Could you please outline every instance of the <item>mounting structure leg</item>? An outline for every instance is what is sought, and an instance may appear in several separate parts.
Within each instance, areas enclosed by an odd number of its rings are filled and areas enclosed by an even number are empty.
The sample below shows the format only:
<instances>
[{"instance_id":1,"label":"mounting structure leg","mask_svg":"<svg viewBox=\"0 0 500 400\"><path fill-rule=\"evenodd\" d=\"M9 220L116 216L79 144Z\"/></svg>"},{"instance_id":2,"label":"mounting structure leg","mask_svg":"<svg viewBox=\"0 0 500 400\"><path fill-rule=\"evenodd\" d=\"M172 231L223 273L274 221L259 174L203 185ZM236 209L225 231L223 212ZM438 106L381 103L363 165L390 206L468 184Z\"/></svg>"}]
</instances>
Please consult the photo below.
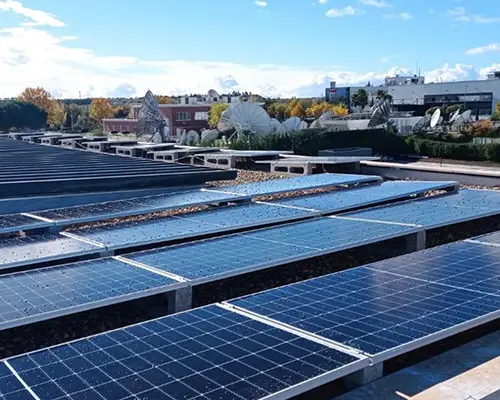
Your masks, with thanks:
<instances>
[{"instance_id":1,"label":"mounting structure leg","mask_svg":"<svg viewBox=\"0 0 500 400\"><path fill-rule=\"evenodd\" d=\"M346 376L344 380L346 387L349 390L365 385L382 377L383 375L383 362L381 362L370 366Z\"/></svg>"},{"instance_id":2,"label":"mounting structure leg","mask_svg":"<svg viewBox=\"0 0 500 400\"><path fill-rule=\"evenodd\" d=\"M192 306L192 286L186 286L178 289L173 292L167 294L168 308L168 314L189 310Z\"/></svg>"},{"instance_id":3,"label":"mounting structure leg","mask_svg":"<svg viewBox=\"0 0 500 400\"><path fill-rule=\"evenodd\" d=\"M425 249L426 247L426 233L423 229L422 231L409 235L406 240L406 251L409 252L413 252Z\"/></svg>"}]
</instances>

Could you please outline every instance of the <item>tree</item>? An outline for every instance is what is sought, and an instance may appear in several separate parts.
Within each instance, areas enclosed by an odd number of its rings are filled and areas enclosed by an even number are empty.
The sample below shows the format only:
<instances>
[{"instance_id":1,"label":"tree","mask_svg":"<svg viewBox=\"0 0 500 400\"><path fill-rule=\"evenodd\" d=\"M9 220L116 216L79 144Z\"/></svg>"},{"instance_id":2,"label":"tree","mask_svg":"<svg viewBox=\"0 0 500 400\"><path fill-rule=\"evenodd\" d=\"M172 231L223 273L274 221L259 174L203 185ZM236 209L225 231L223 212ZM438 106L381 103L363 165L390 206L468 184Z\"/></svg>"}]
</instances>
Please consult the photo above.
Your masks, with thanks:
<instances>
[{"instance_id":1,"label":"tree","mask_svg":"<svg viewBox=\"0 0 500 400\"><path fill-rule=\"evenodd\" d=\"M217 127L218 124L222 113L230 106L228 104L220 103L216 103L211 106L211 107L209 111L209 119L208 121L210 126L213 128Z\"/></svg>"},{"instance_id":2,"label":"tree","mask_svg":"<svg viewBox=\"0 0 500 400\"><path fill-rule=\"evenodd\" d=\"M156 95L153 97L155 97L159 105L160 104L174 104L175 102L172 97L168 96L160 95Z\"/></svg>"},{"instance_id":3,"label":"tree","mask_svg":"<svg viewBox=\"0 0 500 400\"><path fill-rule=\"evenodd\" d=\"M66 112L63 104L57 101L53 100L52 105L50 109L50 112L48 112L48 116L47 121L49 125L57 129L59 129L64 125Z\"/></svg>"},{"instance_id":4,"label":"tree","mask_svg":"<svg viewBox=\"0 0 500 400\"><path fill-rule=\"evenodd\" d=\"M94 121L99 122L103 119L108 118L112 118L114 114L114 110L111 104L108 99L104 98L95 98L92 102L89 108L89 115Z\"/></svg>"},{"instance_id":5,"label":"tree","mask_svg":"<svg viewBox=\"0 0 500 400\"><path fill-rule=\"evenodd\" d=\"M32 103L29 103L17 100L13 100L0 104L0 131L7 131L13 128L23 129L21 128L38 129L44 127L47 123L47 113L43 110Z\"/></svg>"},{"instance_id":6,"label":"tree","mask_svg":"<svg viewBox=\"0 0 500 400\"><path fill-rule=\"evenodd\" d=\"M306 116L306 112L302 104L298 103L291 109L290 114L291 116L295 116L300 118L304 118Z\"/></svg>"},{"instance_id":7,"label":"tree","mask_svg":"<svg viewBox=\"0 0 500 400\"><path fill-rule=\"evenodd\" d=\"M384 98L386 94L386 92L384 90L380 89L378 91L377 89L376 95L376 99L378 99L379 100Z\"/></svg>"},{"instance_id":8,"label":"tree","mask_svg":"<svg viewBox=\"0 0 500 400\"><path fill-rule=\"evenodd\" d=\"M128 117L130 113L130 106L128 105L121 105L123 106L116 107L114 113L114 118L128 118Z\"/></svg>"},{"instance_id":9,"label":"tree","mask_svg":"<svg viewBox=\"0 0 500 400\"><path fill-rule=\"evenodd\" d=\"M332 111L334 112L335 116L343 117L348 115L349 114L349 110L347 108L344 104L336 104L332 106Z\"/></svg>"},{"instance_id":10,"label":"tree","mask_svg":"<svg viewBox=\"0 0 500 400\"><path fill-rule=\"evenodd\" d=\"M41 109L46 111L48 113L53 106L53 100L51 94L42 87L35 88L26 88L18 97L19 100L26 102L31 103L35 105Z\"/></svg>"},{"instance_id":11,"label":"tree","mask_svg":"<svg viewBox=\"0 0 500 400\"><path fill-rule=\"evenodd\" d=\"M363 108L367 106L368 102L368 95L366 90L364 89L359 89L352 97L352 103L354 106Z\"/></svg>"},{"instance_id":12,"label":"tree","mask_svg":"<svg viewBox=\"0 0 500 400\"><path fill-rule=\"evenodd\" d=\"M496 105L495 110L496 110L495 112L499 114L500 114L500 102L497 102Z\"/></svg>"}]
</instances>

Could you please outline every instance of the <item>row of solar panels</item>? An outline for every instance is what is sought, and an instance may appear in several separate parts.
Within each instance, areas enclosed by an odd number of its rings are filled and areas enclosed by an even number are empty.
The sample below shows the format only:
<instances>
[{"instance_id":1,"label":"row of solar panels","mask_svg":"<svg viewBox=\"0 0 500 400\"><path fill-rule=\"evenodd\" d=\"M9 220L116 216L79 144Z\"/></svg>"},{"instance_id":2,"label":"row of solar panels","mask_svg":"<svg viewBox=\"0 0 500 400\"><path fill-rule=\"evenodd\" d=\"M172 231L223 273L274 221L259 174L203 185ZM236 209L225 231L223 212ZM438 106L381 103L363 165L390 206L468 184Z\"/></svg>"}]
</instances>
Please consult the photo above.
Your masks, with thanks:
<instances>
[{"instance_id":1,"label":"row of solar panels","mask_svg":"<svg viewBox=\"0 0 500 400\"><path fill-rule=\"evenodd\" d=\"M262 196L291 191L373 183L379 183L382 178L375 176L336 174L319 174L297 178L283 179L250 184L230 186L214 190L203 189L153 196L99 203L83 206L54 209L31 213L15 214L0 216L0 233L16 232L22 230L36 229L90 222L106 219L125 217L173 209L225 202L249 201L251 197ZM451 182L432 184L431 187L450 187L457 183ZM408 188L411 193L418 192L419 188L414 186ZM399 196L405 195L405 190L401 187ZM428 188L425 183L421 190Z\"/></svg>"},{"instance_id":2,"label":"row of solar panels","mask_svg":"<svg viewBox=\"0 0 500 400\"><path fill-rule=\"evenodd\" d=\"M404 223L382 223L351 217L324 217L300 222L133 253L117 258L107 258L0 275L0 328L4 329L58 316L121 302L134 298L142 298L156 293L173 291L184 285L195 286L247 273L316 257L421 232L422 227ZM107 232L104 228L94 228L94 236L85 236L86 242L63 236L54 236L44 241L32 242L30 251L20 248L10 252L1 252L4 263L1 268L20 267L30 263L67 258L103 252L106 245L99 246L92 241L103 240L111 248L116 245L119 235ZM422 210L414 205L432 203L428 207L438 208L444 217L438 223L451 224L464 221L463 215L454 215L455 209L440 206L453 198L459 200L464 198L471 203L480 203L482 191L465 191L458 194L427 200L420 200L389 206L394 210L401 210L399 215L421 217ZM175 238L179 238L179 226L174 233L165 226L156 227L155 237L151 237L151 232L138 230L133 234L134 226L107 229L125 229L128 233L121 238L122 247ZM476 210L476 219L485 214L492 215L492 210ZM213 224L200 222L200 226L208 226L212 229L224 229ZM428 221L426 226L435 226L437 221L433 219ZM500 203L495 204L496 215L500 214ZM252 218L240 220L241 224L249 224ZM230 211L239 214L239 207L234 207ZM240 206L248 209L261 204ZM185 224L184 220L174 219L175 223ZM285 210L295 212L296 208ZM180 234L186 236L186 230ZM27 307L26 298L30 301Z\"/></svg>"},{"instance_id":3,"label":"row of solar panels","mask_svg":"<svg viewBox=\"0 0 500 400\"><path fill-rule=\"evenodd\" d=\"M300 257L300 248L307 247L315 251L326 249L331 252L380 241L392 236L408 235L422 229L426 230L492 216L500 214L500 193L475 190L462 190L455 194L414 200L343 214L334 218L318 218L320 214L334 213L339 208L357 208L376 198L380 202L387 201L395 197L383 197L381 191L386 185L393 186L391 196L395 193L397 185L402 186L399 194L410 195L409 187L416 185L416 192L441 186L430 183L386 183L380 186L310 196L304 199L282 200L267 204L255 202L236 206L222 207L188 214L131 222L124 222L94 227L74 229L60 234L50 234L4 239L0 241L0 270L4 270L85 256L97 255L106 251L128 252L141 246L155 247L177 241L212 235L218 235L246 229L270 226L259 231L259 236L273 242L284 241L283 251L269 249L269 253L257 253L253 256L272 257L274 263ZM184 258L189 255L204 254L208 248L220 257L212 263L222 269L226 258L231 259L230 251L233 246L242 245L252 249L254 241L251 233L242 233L237 235L215 238L147 252L155 255L156 260L147 262L155 266L177 253L183 253ZM315 203L315 209L304 209L282 205L307 200L309 207ZM192 279L183 271L177 271L175 264L172 260L166 268L174 268L171 272ZM312 218L310 222L273 227L278 224ZM245 261L251 265L260 264L255 260L247 257ZM345 197L353 197L350 206L341 200ZM211 257L205 257L205 265ZM240 266L244 262L240 257ZM212 270L206 265L206 271ZM327 245L321 246L322 240ZM320 236L316 239L317 230ZM370 194L373 189L375 196Z\"/></svg>"},{"instance_id":4,"label":"row of solar panels","mask_svg":"<svg viewBox=\"0 0 500 400\"><path fill-rule=\"evenodd\" d=\"M0 364L0 397L28 399L136 398L205 399L286 399L377 363L498 318L500 313L500 232L470 241L458 242L251 295L228 302L204 307L142 323L8 359Z\"/></svg>"}]
</instances>

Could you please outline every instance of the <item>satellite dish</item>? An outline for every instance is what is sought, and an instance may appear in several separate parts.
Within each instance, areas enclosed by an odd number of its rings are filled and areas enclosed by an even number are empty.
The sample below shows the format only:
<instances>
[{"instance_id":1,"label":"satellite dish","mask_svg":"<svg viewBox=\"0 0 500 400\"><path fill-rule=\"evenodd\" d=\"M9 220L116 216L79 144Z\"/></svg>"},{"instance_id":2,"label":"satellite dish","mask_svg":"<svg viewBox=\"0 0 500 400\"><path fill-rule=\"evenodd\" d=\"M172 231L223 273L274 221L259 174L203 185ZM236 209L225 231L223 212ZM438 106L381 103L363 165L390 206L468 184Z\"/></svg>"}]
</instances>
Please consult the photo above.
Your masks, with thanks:
<instances>
[{"instance_id":1,"label":"satellite dish","mask_svg":"<svg viewBox=\"0 0 500 400\"><path fill-rule=\"evenodd\" d=\"M216 130L204 130L201 134L201 140L206 141L212 141L217 139L219 134L220 133Z\"/></svg>"},{"instance_id":2,"label":"satellite dish","mask_svg":"<svg viewBox=\"0 0 500 400\"><path fill-rule=\"evenodd\" d=\"M320 121L325 120L329 120L334 119L335 115L334 115L333 111L327 111L323 113L319 118Z\"/></svg>"},{"instance_id":3,"label":"satellite dish","mask_svg":"<svg viewBox=\"0 0 500 400\"><path fill-rule=\"evenodd\" d=\"M451 123L455 122L458 117L460 114L460 109L457 109L450 117L450 118L448 122Z\"/></svg>"},{"instance_id":4,"label":"satellite dish","mask_svg":"<svg viewBox=\"0 0 500 400\"><path fill-rule=\"evenodd\" d=\"M156 142L166 143L170 137L168 120L169 119L161 115L158 104L152 92L148 90L143 99L139 110L136 136L139 138L146 135Z\"/></svg>"},{"instance_id":5,"label":"satellite dish","mask_svg":"<svg viewBox=\"0 0 500 400\"><path fill-rule=\"evenodd\" d=\"M230 118L231 122L239 136L244 135L258 135L269 134L272 130L271 119L265 110L261 106L251 103L244 102L235 105L232 109Z\"/></svg>"},{"instance_id":6,"label":"satellite dish","mask_svg":"<svg viewBox=\"0 0 500 400\"><path fill-rule=\"evenodd\" d=\"M303 130L308 128L308 123L305 121L301 121L300 126L300 130Z\"/></svg>"},{"instance_id":7,"label":"satellite dish","mask_svg":"<svg viewBox=\"0 0 500 400\"><path fill-rule=\"evenodd\" d=\"M223 132L227 131L235 127L234 126L234 125L231 118L232 114L232 108L231 106L226 109L226 110L222 112L217 126L218 131Z\"/></svg>"},{"instance_id":8,"label":"satellite dish","mask_svg":"<svg viewBox=\"0 0 500 400\"><path fill-rule=\"evenodd\" d=\"M186 135L185 133L181 138L181 140L180 144L183 145L195 145L199 143L200 138L197 132L193 130L189 130Z\"/></svg>"},{"instance_id":9,"label":"satellite dish","mask_svg":"<svg viewBox=\"0 0 500 400\"><path fill-rule=\"evenodd\" d=\"M310 129L322 128L321 121L318 119L314 120L309 126L309 130Z\"/></svg>"},{"instance_id":10,"label":"satellite dish","mask_svg":"<svg viewBox=\"0 0 500 400\"><path fill-rule=\"evenodd\" d=\"M273 133L277 132L281 125L280 121L275 118L272 118L270 119L272 131Z\"/></svg>"},{"instance_id":11,"label":"satellite dish","mask_svg":"<svg viewBox=\"0 0 500 400\"><path fill-rule=\"evenodd\" d=\"M187 141L187 134L185 130L183 130L180 138L179 141L180 144L184 144L185 145Z\"/></svg>"},{"instance_id":12,"label":"satellite dish","mask_svg":"<svg viewBox=\"0 0 500 400\"><path fill-rule=\"evenodd\" d=\"M413 132L420 132L428 126L430 122L430 116L427 114L424 116L413 126L412 131Z\"/></svg>"},{"instance_id":13,"label":"satellite dish","mask_svg":"<svg viewBox=\"0 0 500 400\"><path fill-rule=\"evenodd\" d=\"M441 111L439 108L435 110L431 117L430 124L430 128L435 128L439 122L439 120L441 116Z\"/></svg>"},{"instance_id":14,"label":"satellite dish","mask_svg":"<svg viewBox=\"0 0 500 400\"><path fill-rule=\"evenodd\" d=\"M370 120L368 124L369 129L370 128L384 124L389 122L390 111L390 107L388 103L389 102L382 102L374 111Z\"/></svg>"},{"instance_id":15,"label":"satellite dish","mask_svg":"<svg viewBox=\"0 0 500 400\"><path fill-rule=\"evenodd\" d=\"M287 119L282 123L277 132L279 134L285 134L298 131L301 129L301 122L302 122L300 118L295 116Z\"/></svg>"},{"instance_id":16,"label":"satellite dish","mask_svg":"<svg viewBox=\"0 0 500 400\"><path fill-rule=\"evenodd\" d=\"M472 111L469 109L470 110L466 110L461 116L463 120L464 123L469 123Z\"/></svg>"}]
</instances>

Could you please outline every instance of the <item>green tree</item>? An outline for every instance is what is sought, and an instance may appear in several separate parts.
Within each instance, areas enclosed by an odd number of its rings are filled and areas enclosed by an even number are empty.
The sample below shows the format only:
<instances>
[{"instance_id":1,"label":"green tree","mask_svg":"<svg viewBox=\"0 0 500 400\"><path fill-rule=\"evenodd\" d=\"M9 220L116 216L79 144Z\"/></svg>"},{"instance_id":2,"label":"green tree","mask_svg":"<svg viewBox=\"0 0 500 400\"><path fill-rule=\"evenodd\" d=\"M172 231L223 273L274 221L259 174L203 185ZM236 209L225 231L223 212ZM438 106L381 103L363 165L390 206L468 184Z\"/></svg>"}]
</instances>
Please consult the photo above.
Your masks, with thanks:
<instances>
[{"instance_id":1,"label":"green tree","mask_svg":"<svg viewBox=\"0 0 500 400\"><path fill-rule=\"evenodd\" d=\"M39 129L45 127L47 123L47 112L38 107L32 103L25 102L17 100L13 100L0 104L0 131L7 131L13 128L20 129L26 128L31 129Z\"/></svg>"},{"instance_id":2,"label":"green tree","mask_svg":"<svg viewBox=\"0 0 500 400\"><path fill-rule=\"evenodd\" d=\"M363 108L367 106L369 100L368 99L368 95L366 90L364 89L359 89L352 97L352 103L354 106Z\"/></svg>"},{"instance_id":3,"label":"green tree","mask_svg":"<svg viewBox=\"0 0 500 400\"><path fill-rule=\"evenodd\" d=\"M380 89L378 91L377 89L376 95L376 99L380 99L379 100L384 98L386 94L386 92L384 90Z\"/></svg>"},{"instance_id":4,"label":"green tree","mask_svg":"<svg viewBox=\"0 0 500 400\"><path fill-rule=\"evenodd\" d=\"M116 107L114 111L114 118L124 118L122 119L128 118L130 111L130 106L128 105L121 105L123 106Z\"/></svg>"},{"instance_id":5,"label":"green tree","mask_svg":"<svg viewBox=\"0 0 500 400\"><path fill-rule=\"evenodd\" d=\"M211 107L209 111L209 119L208 121L210 126L213 128L217 127L218 124L222 113L230 106L228 104L220 103L216 103L211 106Z\"/></svg>"}]
</instances>

